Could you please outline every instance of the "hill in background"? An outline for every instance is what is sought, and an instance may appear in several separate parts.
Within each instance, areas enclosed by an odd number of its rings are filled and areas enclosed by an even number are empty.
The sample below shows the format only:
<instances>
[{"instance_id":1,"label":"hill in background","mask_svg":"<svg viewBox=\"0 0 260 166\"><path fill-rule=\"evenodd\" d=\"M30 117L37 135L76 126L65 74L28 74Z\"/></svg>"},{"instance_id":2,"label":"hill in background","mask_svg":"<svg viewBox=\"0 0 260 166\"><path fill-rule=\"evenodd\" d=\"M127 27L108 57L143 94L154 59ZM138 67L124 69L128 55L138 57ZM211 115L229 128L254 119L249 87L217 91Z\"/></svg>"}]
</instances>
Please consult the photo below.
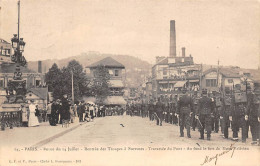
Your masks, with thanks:
<instances>
[{"instance_id":1,"label":"hill in background","mask_svg":"<svg viewBox=\"0 0 260 166\"><path fill-rule=\"evenodd\" d=\"M124 65L126 69L126 86L129 87L136 87L140 85L145 79L145 77L149 76L151 73L151 69L152 65L149 63L138 58L132 56L126 55L120 55L108 54L96 52L86 52L88 53L83 53L79 55L70 57L69 58L59 59L43 60L42 63L42 70L44 73L49 71L49 68L55 63L57 64L59 68L61 68L67 66L69 61L73 60L74 59L80 63L83 67L85 67L91 64L107 57L111 57ZM36 71L38 70L38 61L29 61L28 64L28 68L29 68Z\"/></svg>"}]
</instances>

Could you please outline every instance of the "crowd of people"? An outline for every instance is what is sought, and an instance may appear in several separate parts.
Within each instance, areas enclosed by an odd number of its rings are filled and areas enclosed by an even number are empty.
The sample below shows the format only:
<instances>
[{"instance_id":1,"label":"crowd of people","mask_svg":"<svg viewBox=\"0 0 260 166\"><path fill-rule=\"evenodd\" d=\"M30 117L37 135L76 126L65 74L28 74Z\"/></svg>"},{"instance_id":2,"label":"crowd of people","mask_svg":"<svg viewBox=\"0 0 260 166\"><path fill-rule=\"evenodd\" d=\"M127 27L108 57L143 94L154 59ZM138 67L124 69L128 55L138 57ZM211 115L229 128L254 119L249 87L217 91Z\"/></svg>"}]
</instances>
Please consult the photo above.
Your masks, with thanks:
<instances>
[{"instance_id":1,"label":"crowd of people","mask_svg":"<svg viewBox=\"0 0 260 166\"><path fill-rule=\"evenodd\" d=\"M245 143L248 136L249 131L251 131L252 137L252 145L259 145L260 129L260 111L259 100L260 94L257 88L253 90L249 89L246 92L241 90L241 88L234 90L227 89L222 93L214 91L210 93L207 92L207 89L203 89L200 94L195 91L192 95L187 93L187 89L183 88L181 93L183 94L177 95L167 102L163 102L161 98L159 98L155 101L151 100L148 104L143 103L139 104L128 104L126 107L126 111L127 115L134 116L149 117L150 121L156 120L157 125L162 126L162 122L178 125L180 128L180 137L184 137L184 127L187 131L187 137L191 139L191 129L195 131L197 128L200 133L200 139L204 139L204 135L206 134L207 140L211 140L211 132L217 133L220 131L224 139L229 139L229 130L232 129L232 140L238 141L238 134L241 128L242 142Z\"/></svg>"},{"instance_id":2,"label":"crowd of people","mask_svg":"<svg viewBox=\"0 0 260 166\"><path fill-rule=\"evenodd\" d=\"M28 107L24 104L21 105L20 110L22 113L22 120L23 126L33 127L34 126L39 126L39 122L40 122L42 118L46 116L48 118L43 118L47 120L51 126L56 126L57 124L61 124L65 122L72 123L75 121L75 117L79 117L79 122L93 122L95 117L101 117L110 116L123 115L124 111L125 111L122 107L116 106L110 106L98 105L92 102L86 102L83 100L75 104L72 104L71 100L68 99L68 95L66 93L61 100L59 99L52 101L49 102L46 109L46 113L40 115L40 111L37 104L36 105L34 100L30 100L30 103Z\"/></svg>"}]
</instances>

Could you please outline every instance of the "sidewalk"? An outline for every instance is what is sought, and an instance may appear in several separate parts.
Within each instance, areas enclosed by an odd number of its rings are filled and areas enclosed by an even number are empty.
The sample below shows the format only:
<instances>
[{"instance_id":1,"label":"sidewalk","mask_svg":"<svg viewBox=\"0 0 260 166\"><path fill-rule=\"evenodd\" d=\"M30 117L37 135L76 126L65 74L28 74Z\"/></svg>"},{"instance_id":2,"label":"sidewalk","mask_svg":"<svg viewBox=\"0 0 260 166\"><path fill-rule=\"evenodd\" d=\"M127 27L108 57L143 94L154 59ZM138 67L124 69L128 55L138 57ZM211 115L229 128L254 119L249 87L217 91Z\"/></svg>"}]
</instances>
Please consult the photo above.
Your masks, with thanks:
<instances>
[{"instance_id":1,"label":"sidewalk","mask_svg":"<svg viewBox=\"0 0 260 166\"><path fill-rule=\"evenodd\" d=\"M62 126L61 124L57 124L57 126L50 126L49 122L44 122L39 124L41 125L37 127L15 127L12 129L7 128L6 130L2 131L0 131L0 147L6 147L10 148L15 147L29 147L35 145L40 142L47 139L51 138L53 139L58 136L60 136L76 128L82 124L84 124L84 122L79 123L79 119L77 117L74 119L74 123L70 123L68 128Z\"/></svg>"}]
</instances>

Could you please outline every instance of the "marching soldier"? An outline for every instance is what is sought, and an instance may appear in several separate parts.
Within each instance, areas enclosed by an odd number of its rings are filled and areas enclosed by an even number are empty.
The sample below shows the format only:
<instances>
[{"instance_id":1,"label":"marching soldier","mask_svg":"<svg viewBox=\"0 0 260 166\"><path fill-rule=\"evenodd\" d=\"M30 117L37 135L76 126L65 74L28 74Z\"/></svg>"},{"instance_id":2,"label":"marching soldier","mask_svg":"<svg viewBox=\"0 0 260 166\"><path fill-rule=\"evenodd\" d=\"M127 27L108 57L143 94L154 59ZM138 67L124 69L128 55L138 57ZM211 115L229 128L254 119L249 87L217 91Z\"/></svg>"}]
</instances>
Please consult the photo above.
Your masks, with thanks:
<instances>
[{"instance_id":1,"label":"marching soldier","mask_svg":"<svg viewBox=\"0 0 260 166\"><path fill-rule=\"evenodd\" d=\"M172 100L169 104L169 123L172 124L173 124L173 120L175 115L174 116L175 113L175 109L174 111L175 106L174 105L173 107L174 103Z\"/></svg>"},{"instance_id":2,"label":"marching soldier","mask_svg":"<svg viewBox=\"0 0 260 166\"><path fill-rule=\"evenodd\" d=\"M212 99L207 96L207 89L203 89L202 92L202 97L199 99L198 104L198 108L197 110L196 117L195 117L198 121L200 125L200 139L204 139L204 131L206 128L207 134L207 140L210 140L211 136L211 121L213 114L213 104Z\"/></svg>"},{"instance_id":3,"label":"marching soldier","mask_svg":"<svg viewBox=\"0 0 260 166\"><path fill-rule=\"evenodd\" d=\"M172 111L173 115L172 118L173 116L173 124L179 125L178 124L178 119L176 115L175 115L177 112L177 97L178 97L176 94L173 100L173 102L171 106Z\"/></svg>"},{"instance_id":4,"label":"marching soldier","mask_svg":"<svg viewBox=\"0 0 260 166\"><path fill-rule=\"evenodd\" d=\"M214 111L213 115L214 117L212 119L212 131L215 131L215 133L218 133L219 129L219 124L220 112L220 108L221 104L220 97L219 93L218 93L215 91L212 92L213 99Z\"/></svg>"},{"instance_id":5,"label":"marching soldier","mask_svg":"<svg viewBox=\"0 0 260 166\"><path fill-rule=\"evenodd\" d=\"M161 101L159 97L158 99L158 102L156 104L156 109L155 113L157 118L157 125L158 125L162 126L163 114L164 109L164 105Z\"/></svg>"},{"instance_id":6,"label":"marching soldier","mask_svg":"<svg viewBox=\"0 0 260 166\"><path fill-rule=\"evenodd\" d=\"M198 106L198 99L199 99L197 95L198 95L197 92L198 91L195 91L193 97L194 106L194 110L197 110ZM191 123L192 129L194 132L197 124L197 122L195 118L195 114L194 112L191 116Z\"/></svg>"},{"instance_id":7,"label":"marching soldier","mask_svg":"<svg viewBox=\"0 0 260 166\"><path fill-rule=\"evenodd\" d=\"M231 110L231 115L230 119L232 126L233 135L233 139L234 141L238 141L238 134L239 128L242 128L242 142L246 142L247 133L246 120L247 120L245 116L246 112L246 105L247 99L246 92L242 92L239 84L238 84L234 87L236 88L234 93L233 106Z\"/></svg>"},{"instance_id":8,"label":"marching soldier","mask_svg":"<svg viewBox=\"0 0 260 166\"><path fill-rule=\"evenodd\" d=\"M189 96L187 95L187 91L184 87L182 90L183 96L180 97L177 104L177 117L179 118L180 128L180 137L184 137L184 131L183 133L184 127L187 129L187 137L190 138L191 138L190 132L191 116L193 112L193 99Z\"/></svg>"},{"instance_id":9,"label":"marching soldier","mask_svg":"<svg viewBox=\"0 0 260 166\"><path fill-rule=\"evenodd\" d=\"M169 112L170 108L169 102L168 101L165 105L164 118L165 122L168 123L169 123L170 111Z\"/></svg>"},{"instance_id":10,"label":"marching soldier","mask_svg":"<svg viewBox=\"0 0 260 166\"><path fill-rule=\"evenodd\" d=\"M152 100L151 99L148 105L148 112L150 121L153 121L154 119L154 115L153 117L154 111L154 105Z\"/></svg>"},{"instance_id":11,"label":"marching soldier","mask_svg":"<svg viewBox=\"0 0 260 166\"><path fill-rule=\"evenodd\" d=\"M259 87L257 87L255 86L254 92L252 92L249 96L248 104L246 113L246 117L245 117L249 122L250 127L252 135L252 145L256 145L257 143L257 139L259 139L259 128L260 112L260 91Z\"/></svg>"},{"instance_id":12,"label":"marching soldier","mask_svg":"<svg viewBox=\"0 0 260 166\"><path fill-rule=\"evenodd\" d=\"M224 135L223 138L228 138L228 129L230 126L230 122L229 118L231 115L232 102L232 98L231 94L230 89L225 89L225 96L223 97L221 103L222 101L222 107L220 109L220 113L221 127L223 131Z\"/></svg>"}]
</instances>

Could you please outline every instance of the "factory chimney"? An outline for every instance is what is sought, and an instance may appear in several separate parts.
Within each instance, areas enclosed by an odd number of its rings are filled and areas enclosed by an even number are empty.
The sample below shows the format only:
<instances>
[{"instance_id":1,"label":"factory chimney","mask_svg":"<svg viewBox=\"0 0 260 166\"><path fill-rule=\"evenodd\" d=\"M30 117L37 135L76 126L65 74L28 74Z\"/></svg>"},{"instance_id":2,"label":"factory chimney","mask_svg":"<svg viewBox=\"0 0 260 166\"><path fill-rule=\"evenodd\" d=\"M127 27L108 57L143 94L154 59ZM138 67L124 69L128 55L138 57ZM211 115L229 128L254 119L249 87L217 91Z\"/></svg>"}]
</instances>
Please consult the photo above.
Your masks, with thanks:
<instances>
[{"instance_id":1,"label":"factory chimney","mask_svg":"<svg viewBox=\"0 0 260 166\"><path fill-rule=\"evenodd\" d=\"M170 57L176 57L176 35L175 24L175 20L171 20L170 23Z\"/></svg>"},{"instance_id":2,"label":"factory chimney","mask_svg":"<svg viewBox=\"0 0 260 166\"><path fill-rule=\"evenodd\" d=\"M42 73L42 61L38 61L38 73Z\"/></svg>"},{"instance_id":3,"label":"factory chimney","mask_svg":"<svg viewBox=\"0 0 260 166\"><path fill-rule=\"evenodd\" d=\"M185 57L185 47L182 47L182 57Z\"/></svg>"}]
</instances>

